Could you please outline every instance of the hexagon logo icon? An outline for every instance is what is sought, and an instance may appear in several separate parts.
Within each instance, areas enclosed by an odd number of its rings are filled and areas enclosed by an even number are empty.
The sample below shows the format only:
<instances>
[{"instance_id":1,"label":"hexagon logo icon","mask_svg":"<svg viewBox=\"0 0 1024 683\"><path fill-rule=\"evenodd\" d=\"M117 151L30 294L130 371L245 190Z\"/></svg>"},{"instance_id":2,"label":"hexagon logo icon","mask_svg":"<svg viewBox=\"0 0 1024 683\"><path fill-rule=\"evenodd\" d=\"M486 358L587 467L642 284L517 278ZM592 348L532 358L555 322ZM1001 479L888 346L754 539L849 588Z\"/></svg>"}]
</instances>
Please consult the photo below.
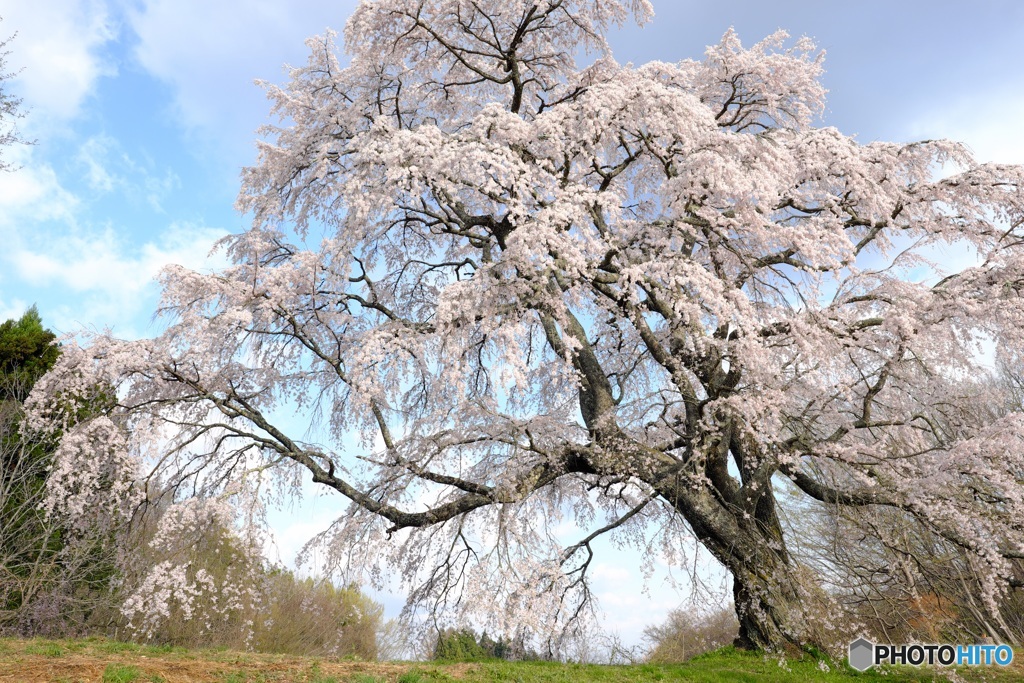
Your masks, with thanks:
<instances>
[{"instance_id":1,"label":"hexagon logo icon","mask_svg":"<svg viewBox=\"0 0 1024 683\"><path fill-rule=\"evenodd\" d=\"M858 671L862 672L873 666L874 644L866 639L862 637L850 643L848 660L851 667Z\"/></svg>"}]
</instances>

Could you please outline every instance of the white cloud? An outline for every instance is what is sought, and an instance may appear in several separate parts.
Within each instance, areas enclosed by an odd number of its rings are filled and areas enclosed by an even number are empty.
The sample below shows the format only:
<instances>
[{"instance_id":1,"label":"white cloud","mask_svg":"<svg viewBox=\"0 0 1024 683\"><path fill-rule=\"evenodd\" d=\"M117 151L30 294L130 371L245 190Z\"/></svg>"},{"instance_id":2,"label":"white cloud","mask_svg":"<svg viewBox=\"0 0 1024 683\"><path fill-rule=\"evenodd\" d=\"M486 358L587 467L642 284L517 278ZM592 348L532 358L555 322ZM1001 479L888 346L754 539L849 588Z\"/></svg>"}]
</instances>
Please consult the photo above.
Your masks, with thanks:
<instances>
[{"instance_id":1,"label":"white cloud","mask_svg":"<svg viewBox=\"0 0 1024 683\"><path fill-rule=\"evenodd\" d=\"M0 322L6 321L12 319L19 319L28 309L31 305L17 298L8 302L0 298Z\"/></svg>"},{"instance_id":2,"label":"white cloud","mask_svg":"<svg viewBox=\"0 0 1024 683\"><path fill-rule=\"evenodd\" d=\"M1024 164L1024 136L1019 123L1024 120L1024 97L1019 88L1008 88L973 94L949 101L946 107L935 110L908 126L908 139L946 138L966 143L973 152L978 161L1017 164Z\"/></svg>"},{"instance_id":3,"label":"white cloud","mask_svg":"<svg viewBox=\"0 0 1024 683\"><path fill-rule=\"evenodd\" d=\"M101 233L82 236L67 235L60 245L47 241L45 252L23 247L17 255L16 271L28 282L39 285L59 283L75 291L108 291L112 294L132 295L147 285L166 264L176 263L193 268L205 265L210 247L223 232L188 224L174 223L164 232L156 243L151 242L135 249L122 244L113 230L107 229Z\"/></svg>"},{"instance_id":4,"label":"white cloud","mask_svg":"<svg viewBox=\"0 0 1024 683\"><path fill-rule=\"evenodd\" d=\"M86 141L80 148L75 160L85 172L84 176L89 186L93 191L106 193L112 191L115 185L115 179L107 170L106 158L113 140L106 136L94 136Z\"/></svg>"},{"instance_id":5,"label":"white cloud","mask_svg":"<svg viewBox=\"0 0 1024 683\"><path fill-rule=\"evenodd\" d=\"M104 194L118 190L131 200L146 201L156 212L163 213L161 203L171 191L181 186L180 178L170 169L166 169L162 176L157 173L152 160L136 161L126 152L115 138L102 134L88 138L79 148L74 160L75 164L82 172L87 184L93 192Z\"/></svg>"},{"instance_id":6,"label":"white cloud","mask_svg":"<svg viewBox=\"0 0 1024 683\"><path fill-rule=\"evenodd\" d=\"M598 582L603 582L614 586L623 582L627 582L634 578L631 571L622 565L616 564L613 565L603 562L596 564L592 572L592 578Z\"/></svg>"},{"instance_id":7,"label":"white cloud","mask_svg":"<svg viewBox=\"0 0 1024 683\"><path fill-rule=\"evenodd\" d=\"M305 39L331 26L340 29L355 6L354 0L312 0L301 4L301 10L286 0L143 0L139 9L129 13L129 21L139 40L135 53L137 61L154 76L172 85L178 115L182 124L228 146L251 145L255 128L266 118L269 107L262 93L252 82L255 78L283 81L283 63L303 64L306 60Z\"/></svg>"},{"instance_id":8,"label":"white cloud","mask_svg":"<svg viewBox=\"0 0 1024 683\"><path fill-rule=\"evenodd\" d=\"M16 146L5 150L5 155L12 165L22 167L15 171L3 174L0 184L0 235L10 247L10 240L15 239L30 225L45 221L60 221L69 225L74 225L74 213L80 202L75 196L63 188L54 170L50 165L34 161L32 147Z\"/></svg>"},{"instance_id":9,"label":"white cloud","mask_svg":"<svg viewBox=\"0 0 1024 683\"><path fill-rule=\"evenodd\" d=\"M135 327L141 315L151 309L157 297L155 277L166 264L177 263L193 269L209 269L221 265L218 258L210 259L208 254L214 242L224 234L222 230L186 223L172 223L157 240L138 246L125 243L109 228L99 232L70 232L59 239L24 240L6 253L5 266L10 274L40 293L56 290L60 292L60 303L49 307L48 323L65 333L99 320L112 327L118 336L132 338L144 335L148 331Z\"/></svg>"},{"instance_id":10,"label":"white cloud","mask_svg":"<svg viewBox=\"0 0 1024 683\"><path fill-rule=\"evenodd\" d=\"M15 88L33 114L28 124L37 129L42 121L68 121L77 115L83 102L92 92L99 76L114 74L114 66L101 55L101 48L116 37L116 27L107 6L100 0L48 0L35 2L23 0L0 0L0 15L4 20L0 27L0 36L18 35L7 47L11 52L8 65L12 73L22 69L15 79Z\"/></svg>"},{"instance_id":11,"label":"white cloud","mask_svg":"<svg viewBox=\"0 0 1024 683\"><path fill-rule=\"evenodd\" d=\"M191 223L175 222L159 232L159 236L140 244L127 241L109 225L95 227L88 220L82 200L64 187L54 167L40 160L32 147L10 148L10 160L21 168L0 178L0 237L5 247L0 253L0 304L13 296L13 302L1 308L18 308L26 298L39 302L47 325L66 331L100 320L127 336L137 336L145 331L133 328L137 320L155 303L157 290L153 279L166 264L177 263L196 269L213 268L224 264L223 258L207 259L208 252L225 231ZM122 189L129 197L133 191L141 201L156 203L162 195L165 180L147 174L146 169L119 152L115 142L95 138L83 147L89 162L81 161L94 188ZM114 155L114 173L99 162Z\"/></svg>"}]
</instances>

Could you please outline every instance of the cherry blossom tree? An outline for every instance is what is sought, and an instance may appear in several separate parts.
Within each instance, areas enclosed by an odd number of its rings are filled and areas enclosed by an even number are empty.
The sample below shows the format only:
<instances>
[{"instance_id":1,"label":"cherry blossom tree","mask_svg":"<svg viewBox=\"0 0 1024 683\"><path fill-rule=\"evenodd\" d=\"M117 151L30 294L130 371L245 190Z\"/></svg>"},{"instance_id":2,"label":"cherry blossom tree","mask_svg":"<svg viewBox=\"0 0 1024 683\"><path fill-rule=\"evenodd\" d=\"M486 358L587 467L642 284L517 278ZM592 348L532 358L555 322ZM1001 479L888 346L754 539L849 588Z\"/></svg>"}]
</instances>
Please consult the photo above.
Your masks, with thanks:
<instances>
[{"instance_id":1,"label":"cherry blossom tree","mask_svg":"<svg viewBox=\"0 0 1024 683\"><path fill-rule=\"evenodd\" d=\"M411 604L457 613L476 607L515 624L558 629L585 612L595 539L607 533L675 558L693 537L731 573L742 646L768 649L811 640L800 569L780 522L791 496L853 509L898 508L976 559L991 610L1008 585L1009 559L1024 555L1024 416L984 417L983 349L993 342L1000 358L1021 352L1024 326L1024 171L1016 166L977 164L963 145L947 141L865 144L816 122L823 109L822 56L811 42L779 32L747 49L731 31L699 61L622 66L614 61L604 35L614 25L653 16L648 0L365 0L345 26L346 67L331 34L309 40L311 59L283 87L266 85L280 124L264 128L257 166L245 170L237 208L253 216L252 228L221 242L233 265L210 275L171 265L162 275L167 331L153 340L126 342L103 336L67 349L32 397L40 429L51 406L100 381L117 385L119 401L109 414L68 430L59 466L71 482L60 493L65 505L92 505L89 461L104 451L108 470L148 463L187 495L216 491L241 480L263 491L308 479L352 502L325 537L337 567L378 569L384 561L408 583ZM567 541L566 520L583 530Z\"/></svg>"}]
</instances>

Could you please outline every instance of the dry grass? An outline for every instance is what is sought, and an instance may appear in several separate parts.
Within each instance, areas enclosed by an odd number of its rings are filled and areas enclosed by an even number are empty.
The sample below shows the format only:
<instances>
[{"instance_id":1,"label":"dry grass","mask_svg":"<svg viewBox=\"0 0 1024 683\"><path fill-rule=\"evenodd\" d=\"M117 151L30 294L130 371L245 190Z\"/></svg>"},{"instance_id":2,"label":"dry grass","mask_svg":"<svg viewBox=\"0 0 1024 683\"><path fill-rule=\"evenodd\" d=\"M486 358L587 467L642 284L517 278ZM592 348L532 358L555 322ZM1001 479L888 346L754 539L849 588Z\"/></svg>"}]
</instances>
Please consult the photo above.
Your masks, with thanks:
<instances>
[{"instance_id":1,"label":"dry grass","mask_svg":"<svg viewBox=\"0 0 1024 683\"><path fill-rule=\"evenodd\" d=\"M321 659L283 655L248 653L225 650L190 650L140 646L97 638L76 641L0 640L0 683L89 683L107 681L122 683L275 683L279 682L328 683L354 681L361 683L394 683L410 671L409 664L399 664ZM448 665L443 667L445 678L458 680L470 665ZM138 670L119 677L111 673L131 669Z\"/></svg>"}]
</instances>

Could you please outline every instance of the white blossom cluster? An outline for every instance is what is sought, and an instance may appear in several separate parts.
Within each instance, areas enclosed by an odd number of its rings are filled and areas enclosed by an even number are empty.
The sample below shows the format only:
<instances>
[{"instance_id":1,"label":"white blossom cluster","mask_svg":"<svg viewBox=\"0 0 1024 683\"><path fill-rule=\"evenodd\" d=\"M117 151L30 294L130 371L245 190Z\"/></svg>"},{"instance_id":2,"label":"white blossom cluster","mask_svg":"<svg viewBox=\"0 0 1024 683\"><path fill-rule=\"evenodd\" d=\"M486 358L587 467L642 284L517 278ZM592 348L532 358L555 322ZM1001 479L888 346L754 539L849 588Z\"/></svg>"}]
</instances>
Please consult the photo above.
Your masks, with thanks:
<instances>
[{"instance_id":1,"label":"white blossom cluster","mask_svg":"<svg viewBox=\"0 0 1024 683\"><path fill-rule=\"evenodd\" d=\"M129 632L144 638L150 638L170 619L186 622L199 618L204 632L213 632L226 621L234 617L251 619L252 612L258 609L262 598L263 557L259 545L235 532L237 512L229 501L221 499L191 499L171 505L161 516L147 550L147 565L142 576L135 579L121 607Z\"/></svg>"}]
</instances>

